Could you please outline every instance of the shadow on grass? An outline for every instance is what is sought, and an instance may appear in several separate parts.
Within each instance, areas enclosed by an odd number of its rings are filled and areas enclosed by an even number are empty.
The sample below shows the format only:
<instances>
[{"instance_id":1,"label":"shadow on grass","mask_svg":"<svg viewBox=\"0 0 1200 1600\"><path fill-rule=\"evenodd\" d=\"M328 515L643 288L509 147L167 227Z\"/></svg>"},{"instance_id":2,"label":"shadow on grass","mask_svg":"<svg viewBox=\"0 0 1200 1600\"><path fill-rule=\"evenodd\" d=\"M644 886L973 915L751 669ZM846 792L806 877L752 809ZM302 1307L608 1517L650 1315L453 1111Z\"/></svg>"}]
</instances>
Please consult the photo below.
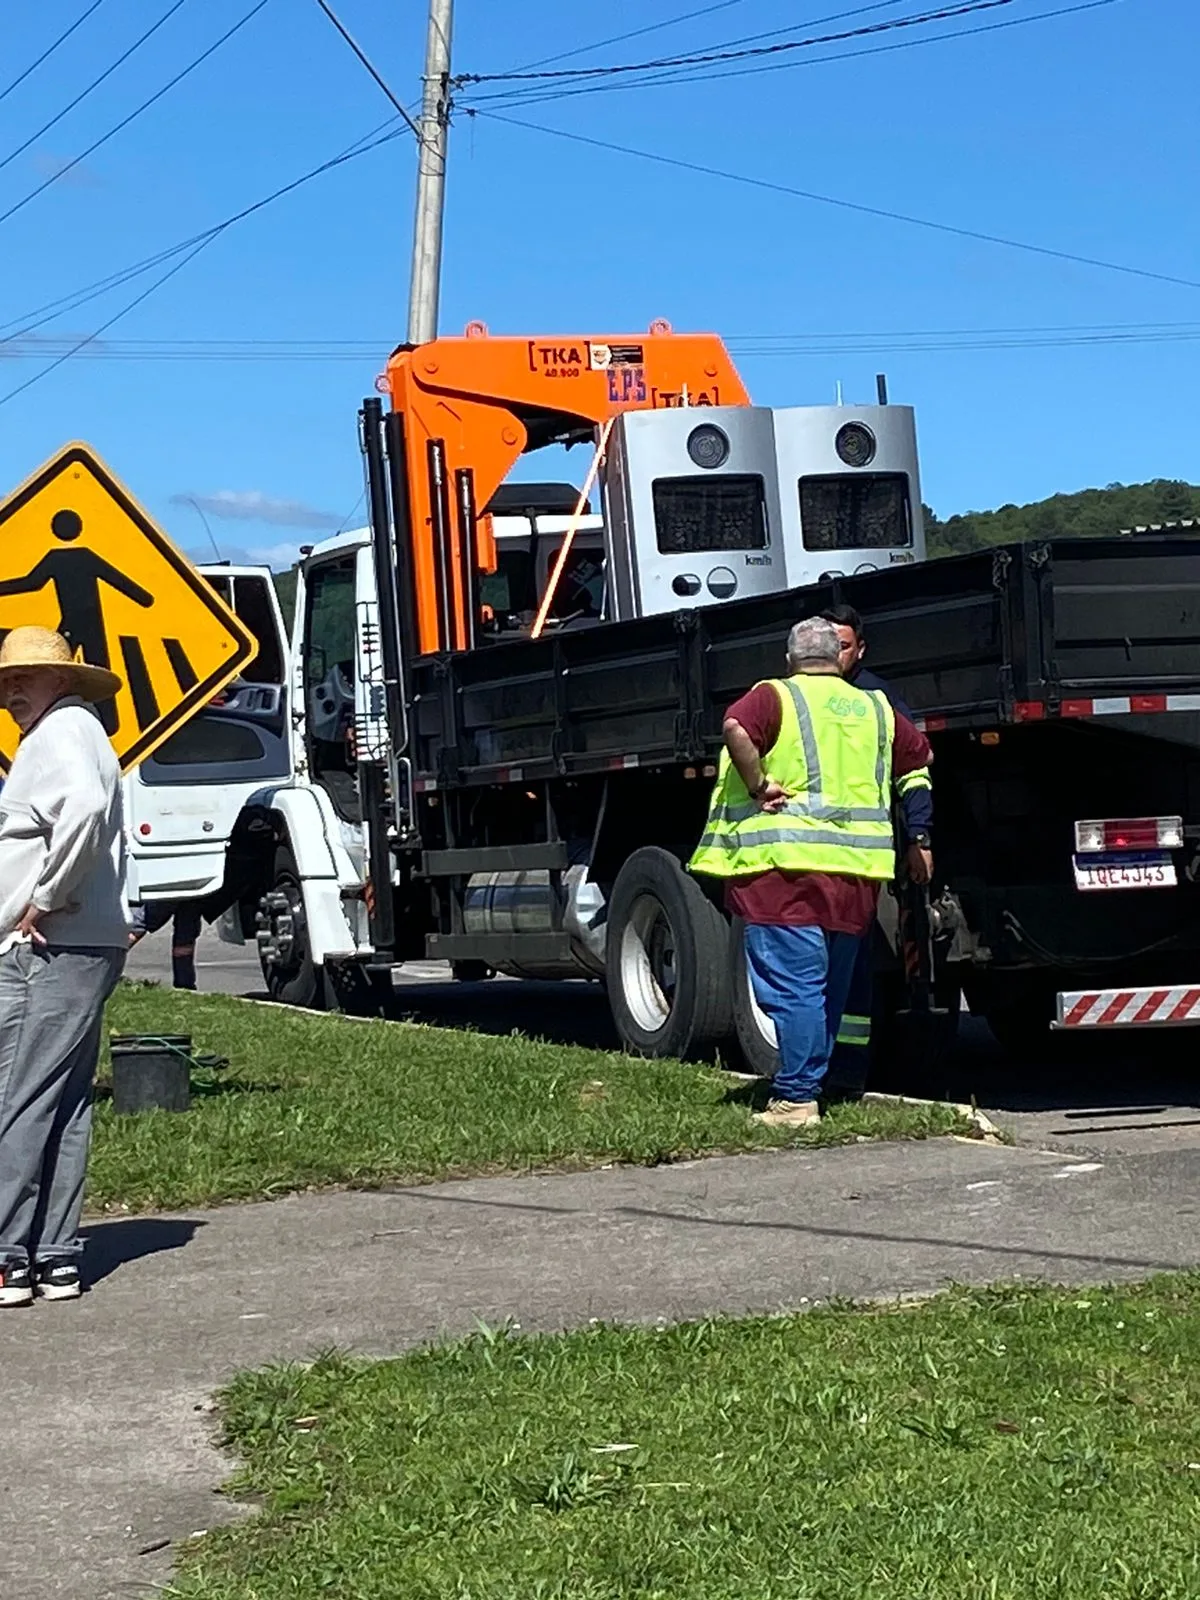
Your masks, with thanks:
<instances>
[{"instance_id":1,"label":"shadow on grass","mask_svg":"<svg viewBox=\"0 0 1200 1600\"><path fill-rule=\"evenodd\" d=\"M184 1248L191 1242L197 1230L206 1225L202 1220L139 1217L84 1225L80 1232L86 1244L85 1279L94 1285L128 1263L166 1251Z\"/></svg>"},{"instance_id":2,"label":"shadow on grass","mask_svg":"<svg viewBox=\"0 0 1200 1600\"><path fill-rule=\"evenodd\" d=\"M276 1083L267 1083L235 1078L193 1078L190 1085L191 1099L195 1101L233 1094L279 1094L283 1092L283 1085ZM113 1098L112 1082L102 1081L95 1084L94 1099L98 1102L111 1102Z\"/></svg>"},{"instance_id":3,"label":"shadow on grass","mask_svg":"<svg viewBox=\"0 0 1200 1600\"><path fill-rule=\"evenodd\" d=\"M738 1081L726 1090L722 1097L722 1104L747 1107L754 1111L765 1110L771 1095L771 1080L759 1078L751 1082Z\"/></svg>"}]
</instances>

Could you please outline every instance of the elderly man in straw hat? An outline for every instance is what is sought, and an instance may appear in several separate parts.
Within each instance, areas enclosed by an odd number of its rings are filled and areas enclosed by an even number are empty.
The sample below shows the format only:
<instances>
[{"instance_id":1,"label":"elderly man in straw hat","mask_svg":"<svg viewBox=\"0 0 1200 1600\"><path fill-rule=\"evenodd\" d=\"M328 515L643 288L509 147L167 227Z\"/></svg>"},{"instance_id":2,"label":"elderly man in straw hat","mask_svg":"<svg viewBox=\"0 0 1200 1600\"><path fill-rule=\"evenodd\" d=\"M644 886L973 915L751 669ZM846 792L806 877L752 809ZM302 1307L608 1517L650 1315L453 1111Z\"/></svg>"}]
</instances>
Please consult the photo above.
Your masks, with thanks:
<instances>
[{"instance_id":1,"label":"elderly man in straw hat","mask_svg":"<svg viewBox=\"0 0 1200 1600\"><path fill-rule=\"evenodd\" d=\"M20 742L0 798L0 1306L29 1305L36 1293L47 1300L74 1298L81 1293L78 1234L91 1126L91 1100L104 1004L121 974L128 944L121 786L117 760L93 705L112 697L121 682L112 672L75 661L64 637L43 627L21 626L9 632L0 647L0 702L20 728Z\"/></svg>"}]
</instances>

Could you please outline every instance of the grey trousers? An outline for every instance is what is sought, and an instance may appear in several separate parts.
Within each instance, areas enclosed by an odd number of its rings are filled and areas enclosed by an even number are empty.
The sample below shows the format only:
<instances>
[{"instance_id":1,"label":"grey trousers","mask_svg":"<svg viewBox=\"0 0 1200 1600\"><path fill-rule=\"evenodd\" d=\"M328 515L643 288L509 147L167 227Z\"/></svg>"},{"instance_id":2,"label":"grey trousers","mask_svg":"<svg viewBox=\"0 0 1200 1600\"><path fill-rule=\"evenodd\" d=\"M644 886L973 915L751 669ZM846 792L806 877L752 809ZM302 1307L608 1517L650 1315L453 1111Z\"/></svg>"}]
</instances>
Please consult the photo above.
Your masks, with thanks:
<instances>
[{"instance_id":1,"label":"grey trousers","mask_svg":"<svg viewBox=\"0 0 1200 1600\"><path fill-rule=\"evenodd\" d=\"M102 948L34 947L23 943L0 956L0 1261L50 1261L75 1259L83 1248L78 1236L91 1131L93 1084L100 1044L103 1008L123 970L126 950Z\"/></svg>"}]
</instances>

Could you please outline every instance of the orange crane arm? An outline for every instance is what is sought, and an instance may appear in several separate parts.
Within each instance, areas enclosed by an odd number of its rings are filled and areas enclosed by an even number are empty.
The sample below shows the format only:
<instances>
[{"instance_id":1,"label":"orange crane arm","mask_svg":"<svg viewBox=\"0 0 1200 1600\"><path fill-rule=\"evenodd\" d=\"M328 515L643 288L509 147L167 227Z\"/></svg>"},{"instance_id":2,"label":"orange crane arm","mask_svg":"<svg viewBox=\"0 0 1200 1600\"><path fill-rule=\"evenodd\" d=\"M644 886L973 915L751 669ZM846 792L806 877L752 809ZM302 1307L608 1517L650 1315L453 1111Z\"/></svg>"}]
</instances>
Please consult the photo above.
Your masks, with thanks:
<instances>
[{"instance_id":1,"label":"orange crane arm","mask_svg":"<svg viewBox=\"0 0 1200 1600\"><path fill-rule=\"evenodd\" d=\"M393 408L403 414L417 648L420 653L465 646L470 639L468 586L460 563L447 563L438 547L438 531L457 515L456 488L464 471L470 470L474 505L481 513L522 452L552 444L590 440L607 419L625 410L693 405L749 405L749 396L720 338L711 334L674 334L666 323L654 323L648 333L586 336L490 337L482 324L470 324L465 335L396 350L379 385L390 394ZM470 533L478 571L493 571L497 560L487 520L478 516Z\"/></svg>"}]
</instances>

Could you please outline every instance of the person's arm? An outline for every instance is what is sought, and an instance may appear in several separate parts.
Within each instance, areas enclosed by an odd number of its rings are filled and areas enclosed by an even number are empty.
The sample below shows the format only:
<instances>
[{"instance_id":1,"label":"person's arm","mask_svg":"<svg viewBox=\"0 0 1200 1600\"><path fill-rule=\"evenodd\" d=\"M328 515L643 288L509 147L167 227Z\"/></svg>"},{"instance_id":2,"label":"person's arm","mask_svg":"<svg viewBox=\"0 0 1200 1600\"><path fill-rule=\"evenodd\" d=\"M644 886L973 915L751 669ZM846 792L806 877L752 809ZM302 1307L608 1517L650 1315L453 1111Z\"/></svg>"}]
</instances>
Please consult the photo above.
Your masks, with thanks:
<instances>
[{"instance_id":1,"label":"person's arm","mask_svg":"<svg viewBox=\"0 0 1200 1600\"><path fill-rule=\"evenodd\" d=\"M782 718L777 694L768 684L757 686L729 708L724 719L723 732L730 759L751 796L763 811L779 811L789 798L781 785L766 777L762 759L778 739Z\"/></svg>"},{"instance_id":2,"label":"person's arm","mask_svg":"<svg viewBox=\"0 0 1200 1600\"><path fill-rule=\"evenodd\" d=\"M46 804L39 808L47 834L46 858L31 898L30 910L41 916L68 908L75 891L94 867L101 846L110 800L99 774L88 762L53 755L43 764Z\"/></svg>"},{"instance_id":3,"label":"person's arm","mask_svg":"<svg viewBox=\"0 0 1200 1600\"><path fill-rule=\"evenodd\" d=\"M908 718L898 715L895 719L892 759L893 786L899 801L907 844L906 859L910 875L916 883L929 883L932 873L933 796L929 769L932 753L927 740Z\"/></svg>"}]
</instances>

